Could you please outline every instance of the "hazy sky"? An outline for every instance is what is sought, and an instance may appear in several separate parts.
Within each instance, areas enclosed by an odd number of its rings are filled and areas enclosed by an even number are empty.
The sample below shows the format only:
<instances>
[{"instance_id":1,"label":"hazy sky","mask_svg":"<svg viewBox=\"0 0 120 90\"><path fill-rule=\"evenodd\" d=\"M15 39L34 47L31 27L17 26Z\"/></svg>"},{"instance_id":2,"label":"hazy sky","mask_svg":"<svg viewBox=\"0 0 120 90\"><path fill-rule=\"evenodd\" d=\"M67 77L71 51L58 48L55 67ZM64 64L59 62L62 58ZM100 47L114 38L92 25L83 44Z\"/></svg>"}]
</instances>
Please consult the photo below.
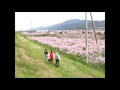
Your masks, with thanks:
<instances>
[{"instance_id":1,"label":"hazy sky","mask_svg":"<svg viewBox=\"0 0 120 90\"><path fill-rule=\"evenodd\" d=\"M78 19L85 20L85 12L15 12L15 30L22 30L20 29L25 30L31 28L31 20L32 22L32 27L47 26L52 25L63 22L70 19ZM105 20L105 12L92 12L93 20ZM91 20L90 16L90 12L88 12L87 15L87 19L90 20Z\"/></svg>"}]
</instances>

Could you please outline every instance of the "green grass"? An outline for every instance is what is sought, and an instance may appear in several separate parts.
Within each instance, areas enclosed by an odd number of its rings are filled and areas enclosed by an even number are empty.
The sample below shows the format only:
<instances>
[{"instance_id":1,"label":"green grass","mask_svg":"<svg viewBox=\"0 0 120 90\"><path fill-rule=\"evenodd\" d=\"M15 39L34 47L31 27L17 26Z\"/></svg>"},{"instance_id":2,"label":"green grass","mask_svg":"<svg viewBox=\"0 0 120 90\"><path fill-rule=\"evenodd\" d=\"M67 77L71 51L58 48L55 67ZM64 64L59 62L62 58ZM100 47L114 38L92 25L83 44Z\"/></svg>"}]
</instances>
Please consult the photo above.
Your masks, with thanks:
<instances>
[{"instance_id":1,"label":"green grass","mask_svg":"<svg viewBox=\"0 0 120 90\"><path fill-rule=\"evenodd\" d=\"M100 63L96 64L88 63L85 62L85 58L78 59L76 55L70 54L66 54L66 53L61 51L58 49L53 48L49 46L36 42L38 41L33 41L26 38L26 37L24 38L22 34L17 32L16 34L15 32L15 77L18 78L105 78L105 64ZM54 54L57 50L60 55L61 59L60 63L60 67L56 67L55 64L55 60L53 65L45 61L44 53L45 48L47 48L49 52L52 50Z\"/></svg>"}]
</instances>

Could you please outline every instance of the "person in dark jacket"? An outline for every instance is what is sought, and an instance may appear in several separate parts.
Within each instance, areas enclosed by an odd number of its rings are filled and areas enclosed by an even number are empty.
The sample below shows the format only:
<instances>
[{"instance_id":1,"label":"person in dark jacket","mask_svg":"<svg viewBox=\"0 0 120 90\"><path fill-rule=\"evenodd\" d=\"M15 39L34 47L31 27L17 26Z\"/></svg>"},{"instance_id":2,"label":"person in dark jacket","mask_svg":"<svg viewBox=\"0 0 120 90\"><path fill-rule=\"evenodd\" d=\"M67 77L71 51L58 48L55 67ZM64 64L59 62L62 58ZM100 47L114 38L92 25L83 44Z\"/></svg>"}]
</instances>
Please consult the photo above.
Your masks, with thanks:
<instances>
[{"instance_id":1,"label":"person in dark jacket","mask_svg":"<svg viewBox=\"0 0 120 90\"><path fill-rule=\"evenodd\" d=\"M46 48L44 52L44 53L46 60L47 62L48 60L48 52Z\"/></svg>"}]
</instances>

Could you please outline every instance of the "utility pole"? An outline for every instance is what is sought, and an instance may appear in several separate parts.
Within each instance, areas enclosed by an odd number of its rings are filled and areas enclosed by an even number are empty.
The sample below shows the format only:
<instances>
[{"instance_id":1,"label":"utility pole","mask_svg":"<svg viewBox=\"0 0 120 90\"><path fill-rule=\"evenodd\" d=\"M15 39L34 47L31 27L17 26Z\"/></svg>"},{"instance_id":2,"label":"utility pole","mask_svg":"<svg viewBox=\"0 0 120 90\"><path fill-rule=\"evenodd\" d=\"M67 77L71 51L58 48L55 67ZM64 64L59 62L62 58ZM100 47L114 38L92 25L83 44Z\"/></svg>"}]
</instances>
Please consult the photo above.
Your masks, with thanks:
<instances>
[{"instance_id":1,"label":"utility pole","mask_svg":"<svg viewBox=\"0 0 120 90\"><path fill-rule=\"evenodd\" d=\"M31 19L31 24L32 36L33 38L33 34L32 25L32 21Z\"/></svg>"},{"instance_id":2,"label":"utility pole","mask_svg":"<svg viewBox=\"0 0 120 90\"><path fill-rule=\"evenodd\" d=\"M23 31L23 28L21 26L21 31Z\"/></svg>"},{"instance_id":3,"label":"utility pole","mask_svg":"<svg viewBox=\"0 0 120 90\"><path fill-rule=\"evenodd\" d=\"M86 24L86 60L88 64L88 34L87 27L88 29L87 20L87 12L85 12Z\"/></svg>"},{"instance_id":4,"label":"utility pole","mask_svg":"<svg viewBox=\"0 0 120 90\"><path fill-rule=\"evenodd\" d=\"M93 28L96 41L98 52L101 57L100 51L99 53L99 48L97 39L95 27L92 16L91 12L90 11L91 21L92 19L92 24Z\"/></svg>"}]
</instances>

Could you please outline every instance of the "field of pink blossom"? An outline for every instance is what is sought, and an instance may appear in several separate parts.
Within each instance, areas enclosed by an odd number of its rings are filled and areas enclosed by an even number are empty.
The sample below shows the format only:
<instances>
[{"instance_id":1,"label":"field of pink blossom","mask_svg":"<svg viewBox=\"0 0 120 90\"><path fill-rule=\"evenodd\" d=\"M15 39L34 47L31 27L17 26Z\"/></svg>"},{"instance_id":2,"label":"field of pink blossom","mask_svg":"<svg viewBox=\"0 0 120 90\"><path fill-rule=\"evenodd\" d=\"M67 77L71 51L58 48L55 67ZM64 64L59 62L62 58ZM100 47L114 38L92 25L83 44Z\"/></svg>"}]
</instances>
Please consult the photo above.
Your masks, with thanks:
<instances>
[{"instance_id":1,"label":"field of pink blossom","mask_svg":"<svg viewBox=\"0 0 120 90\"><path fill-rule=\"evenodd\" d=\"M65 52L67 53L78 54L84 56L86 55L86 49L85 51L86 47L85 49L86 46L85 33L81 32L83 31L79 32L75 31L73 32L69 32L66 34L58 35L62 37L58 37L60 38L56 37L45 36L35 37L36 36L32 37L27 37L31 39L31 40L35 40L43 44L46 44L50 46L55 48L59 48L60 50ZM98 36L98 42L100 53L101 54L98 58L96 55L96 52L98 52L96 43L94 33L93 35L93 31L92 33L88 33L88 43L89 57L89 61L100 62L105 62L105 39L102 39L100 38L104 36L105 37L103 34L103 32L100 36L98 32L97 38ZM71 35L75 37L70 37Z\"/></svg>"}]
</instances>

